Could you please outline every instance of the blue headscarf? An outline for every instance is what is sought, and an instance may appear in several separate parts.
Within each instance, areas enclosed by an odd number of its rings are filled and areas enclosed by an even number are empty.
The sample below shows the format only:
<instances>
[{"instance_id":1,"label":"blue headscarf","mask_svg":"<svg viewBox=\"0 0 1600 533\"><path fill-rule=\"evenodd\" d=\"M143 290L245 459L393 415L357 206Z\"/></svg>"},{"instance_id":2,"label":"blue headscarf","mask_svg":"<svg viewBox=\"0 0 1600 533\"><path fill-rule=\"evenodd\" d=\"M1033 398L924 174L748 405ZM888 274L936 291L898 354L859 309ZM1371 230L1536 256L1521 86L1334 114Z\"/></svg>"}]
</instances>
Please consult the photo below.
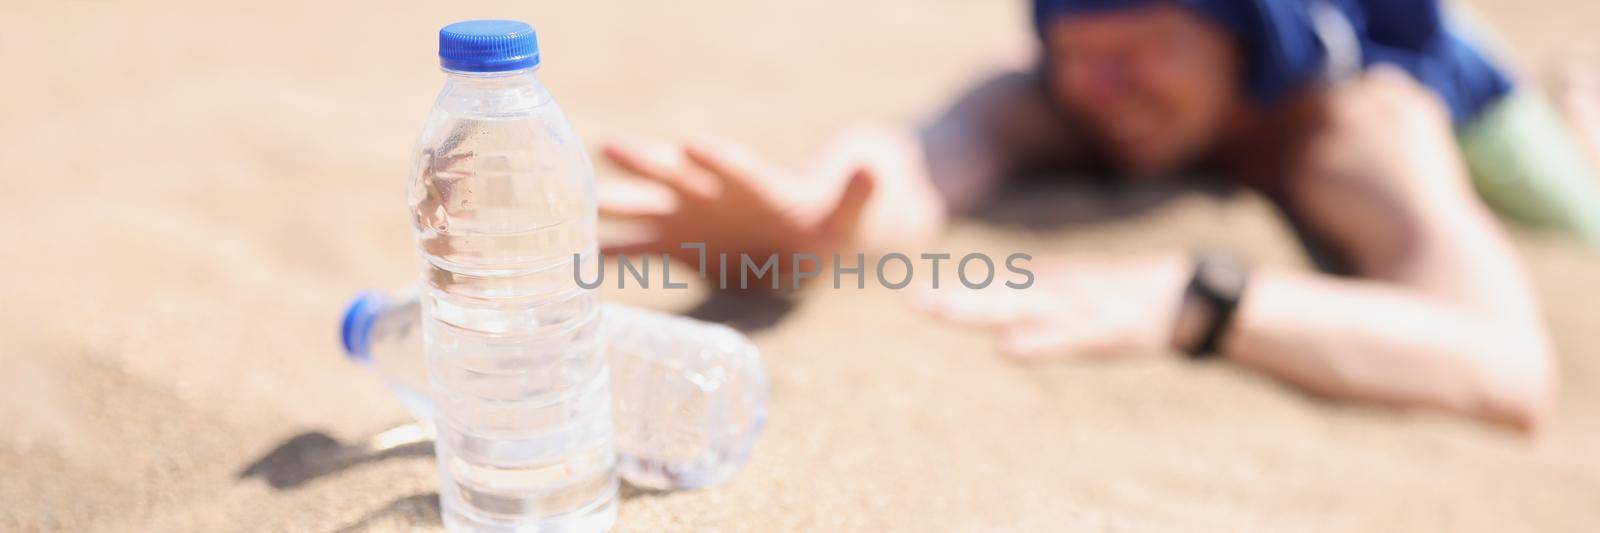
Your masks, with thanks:
<instances>
[{"instance_id":1,"label":"blue headscarf","mask_svg":"<svg viewBox=\"0 0 1600 533\"><path fill-rule=\"evenodd\" d=\"M1246 55L1246 84L1254 100L1271 105L1306 84L1328 76L1330 64L1346 60L1364 66L1387 62L1404 69L1440 96L1447 105L1457 126L1473 118L1483 107L1511 90L1511 80L1468 43L1447 28L1437 0L1167 0L1189 7L1227 30L1241 43ZM1144 5L1163 0L1033 0L1035 26L1042 38L1046 24L1058 17Z\"/></svg>"}]
</instances>

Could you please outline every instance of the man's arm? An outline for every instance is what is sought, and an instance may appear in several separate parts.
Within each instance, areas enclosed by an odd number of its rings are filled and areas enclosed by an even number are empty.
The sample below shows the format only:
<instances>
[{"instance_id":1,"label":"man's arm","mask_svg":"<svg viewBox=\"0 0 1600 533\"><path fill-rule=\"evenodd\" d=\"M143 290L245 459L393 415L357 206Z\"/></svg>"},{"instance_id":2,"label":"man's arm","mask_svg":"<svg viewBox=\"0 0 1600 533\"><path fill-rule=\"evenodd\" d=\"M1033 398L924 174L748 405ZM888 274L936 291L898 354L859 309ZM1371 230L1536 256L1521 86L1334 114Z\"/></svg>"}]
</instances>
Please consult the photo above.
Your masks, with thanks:
<instances>
[{"instance_id":1,"label":"man's arm","mask_svg":"<svg viewBox=\"0 0 1600 533\"><path fill-rule=\"evenodd\" d=\"M810 252L824 255L836 251L882 252L930 241L942 231L949 211L969 209L987 198L1005 177L1020 167L1054 157L1071 157L1074 145L1063 141L1065 127L1035 76L1005 73L973 88L922 132L892 127L860 127L838 137L808 171L797 173L772 165L736 144L708 142L688 143L684 146L609 144L602 150L605 158L646 183L613 183L601 188L601 216L644 221L650 228L644 240L606 244L607 251L682 254L679 242L706 242L710 250L728 252Z\"/></svg>"},{"instance_id":2,"label":"man's arm","mask_svg":"<svg viewBox=\"0 0 1600 533\"><path fill-rule=\"evenodd\" d=\"M1395 404L1429 405L1524 428L1535 427L1545 415L1553 395L1555 369L1550 348L1531 289L1505 236L1471 189L1444 115L1433 97L1401 73L1381 70L1329 96L1329 125L1307 154L1305 166L1290 189L1288 201L1309 226L1350 258L1360 279L1273 271L1257 272L1220 347L1227 358L1323 394ZM1191 342L1192 336L1180 331L1176 343Z\"/></svg>"},{"instance_id":3,"label":"man's arm","mask_svg":"<svg viewBox=\"0 0 1600 533\"><path fill-rule=\"evenodd\" d=\"M931 179L955 213L968 211L990 200L1006 179L1021 173L1063 169L1086 159L1086 146L1080 135L1075 133L1051 98L1043 80L1034 72L1012 72L990 78L967 92L920 132Z\"/></svg>"},{"instance_id":4,"label":"man's arm","mask_svg":"<svg viewBox=\"0 0 1600 533\"><path fill-rule=\"evenodd\" d=\"M1067 165L1082 158L1082 143L1075 139L1036 74L1013 72L990 77L971 89L919 131L885 127L860 127L839 137L823 158L817 174L825 176L843 175L863 168L874 178L875 194L865 210L857 234L861 248L874 252L929 241L942 230L947 212L965 212L990 199L1005 180L1020 171Z\"/></svg>"},{"instance_id":5,"label":"man's arm","mask_svg":"<svg viewBox=\"0 0 1600 533\"><path fill-rule=\"evenodd\" d=\"M1402 73L1381 71L1325 94L1331 113L1285 189L1287 205L1312 232L1344 254L1358 278L1269 270L1255 273L1218 345L1224 357L1311 390L1337 397L1402 405L1427 405L1525 428L1536 427L1547 411L1555 382L1553 360L1532 293L1510 245L1471 189L1440 102ZM1108 259L1063 258L1035 263L1038 283L1025 291L996 286L980 291L926 291L912 303L943 320L997 329L1003 351L1019 358L1124 356L1173 346L1187 350L1200 344L1211 318L1201 298L1184 295L1192 265L1177 253L1148 257Z\"/></svg>"}]
</instances>

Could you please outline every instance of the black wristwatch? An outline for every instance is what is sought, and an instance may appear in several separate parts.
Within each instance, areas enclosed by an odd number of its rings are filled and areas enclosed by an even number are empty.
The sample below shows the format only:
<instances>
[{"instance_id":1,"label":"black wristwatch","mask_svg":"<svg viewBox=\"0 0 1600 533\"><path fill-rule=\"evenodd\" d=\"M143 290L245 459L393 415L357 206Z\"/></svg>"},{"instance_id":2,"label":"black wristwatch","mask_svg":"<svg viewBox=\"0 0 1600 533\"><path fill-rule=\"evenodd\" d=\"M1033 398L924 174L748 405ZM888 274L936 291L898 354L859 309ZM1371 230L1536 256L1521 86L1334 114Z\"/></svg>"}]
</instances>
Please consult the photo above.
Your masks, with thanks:
<instances>
[{"instance_id":1,"label":"black wristwatch","mask_svg":"<svg viewBox=\"0 0 1600 533\"><path fill-rule=\"evenodd\" d=\"M1195 269L1187 290L1208 308L1210 320L1206 326L1200 342L1191 347L1188 355L1195 360L1212 358L1217 355L1220 341L1230 324L1248 283L1249 269L1244 263L1231 254L1218 252L1203 252L1196 255Z\"/></svg>"}]
</instances>

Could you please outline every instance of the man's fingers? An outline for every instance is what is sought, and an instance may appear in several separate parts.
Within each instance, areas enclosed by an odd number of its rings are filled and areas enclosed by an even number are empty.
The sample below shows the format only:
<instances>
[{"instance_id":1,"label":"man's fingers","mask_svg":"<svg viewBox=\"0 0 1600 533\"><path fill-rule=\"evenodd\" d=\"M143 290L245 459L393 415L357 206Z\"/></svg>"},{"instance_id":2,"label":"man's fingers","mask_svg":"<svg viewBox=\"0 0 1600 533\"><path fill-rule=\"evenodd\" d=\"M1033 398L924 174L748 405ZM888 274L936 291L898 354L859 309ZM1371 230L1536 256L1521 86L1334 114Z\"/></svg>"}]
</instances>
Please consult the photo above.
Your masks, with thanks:
<instances>
[{"instance_id":1,"label":"man's fingers","mask_svg":"<svg viewBox=\"0 0 1600 533\"><path fill-rule=\"evenodd\" d=\"M669 146L657 145L643 147L614 142L610 142L602 146L601 154L608 160L630 173L660 184L666 187L682 197L701 198L708 196L704 188L696 184L692 178L684 171L684 163Z\"/></svg>"},{"instance_id":2,"label":"man's fingers","mask_svg":"<svg viewBox=\"0 0 1600 533\"><path fill-rule=\"evenodd\" d=\"M1107 322L1090 320L1080 322L1066 323L1059 321L1041 321L1021 323L1007 329L1001 333L1001 352L1009 356L1024 359L1033 359L1051 357L1070 357L1083 360L1100 360L1128 355L1128 341L1118 336L1117 332L1123 329Z\"/></svg>"},{"instance_id":3,"label":"man's fingers","mask_svg":"<svg viewBox=\"0 0 1600 533\"><path fill-rule=\"evenodd\" d=\"M822 235L828 238L854 236L860 223L862 216L876 186L876 179L871 169L862 166L852 174L835 206L823 220L821 228Z\"/></svg>"},{"instance_id":4,"label":"man's fingers","mask_svg":"<svg viewBox=\"0 0 1600 533\"><path fill-rule=\"evenodd\" d=\"M655 218L669 214L676 210L677 202L671 192L654 183L643 183L633 180L626 182L611 180L601 181L598 187L598 205L600 217L626 220Z\"/></svg>"},{"instance_id":5,"label":"man's fingers","mask_svg":"<svg viewBox=\"0 0 1600 533\"><path fill-rule=\"evenodd\" d=\"M1018 323L1027 319L1030 315L1030 307L1026 299L1016 294L1009 294L999 291L955 289L933 290L929 289L912 294L911 302L913 306L939 319L959 324L982 327L999 327Z\"/></svg>"},{"instance_id":6,"label":"man's fingers","mask_svg":"<svg viewBox=\"0 0 1600 533\"><path fill-rule=\"evenodd\" d=\"M753 153L733 145L706 141L695 141L684 145L683 154L689 161L704 169L717 178L725 187L738 188L753 188L768 176L774 171L766 165Z\"/></svg>"},{"instance_id":7,"label":"man's fingers","mask_svg":"<svg viewBox=\"0 0 1600 533\"><path fill-rule=\"evenodd\" d=\"M1009 329L1001 335L1001 350L1005 355L1020 359L1037 359L1067 355L1075 352L1075 341L1071 333L1062 328L1055 328L1044 325L1029 325Z\"/></svg>"}]
</instances>

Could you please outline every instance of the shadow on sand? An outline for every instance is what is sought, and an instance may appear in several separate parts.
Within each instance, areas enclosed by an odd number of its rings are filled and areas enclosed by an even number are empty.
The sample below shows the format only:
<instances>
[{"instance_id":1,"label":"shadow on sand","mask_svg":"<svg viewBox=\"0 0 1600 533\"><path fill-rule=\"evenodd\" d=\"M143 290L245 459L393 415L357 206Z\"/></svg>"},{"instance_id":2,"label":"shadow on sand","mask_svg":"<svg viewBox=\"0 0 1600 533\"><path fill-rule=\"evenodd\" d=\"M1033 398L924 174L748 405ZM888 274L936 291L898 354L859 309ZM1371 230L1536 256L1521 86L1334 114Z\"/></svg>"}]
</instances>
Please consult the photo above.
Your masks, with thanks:
<instances>
[{"instance_id":1,"label":"shadow on sand","mask_svg":"<svg viewBox=\"0 0 1600 533\"><path fill-rule=\"evenodd\" d=\"M254 477L261 477L272 487L280 490L293 488L327 475L333 474L358 465L400 457L433 456L433 442L427 438L426 432L419 424L411 423L384 431L358 442L342 443L322 432L307 432L292 437L241 471L237 477L242 480Z\"/></svg>"},{"instance_id":2,"label":"shadow on sand","mask_svg":"<svg viewBox=\"0 0 1600 533\"><path fill-rule=\"evenodd\" d=\"M426 492L398 498L380 508L366 514L351 524L337 530L338 533L357 533L369 531L411 530L417 527L442 527L441 509L438 492ZM673 491L637 488L623 481L619 489L618 497L622 502L642 497L647 498L671 494Z\"/></svg>"},{"instance_id":3,"label":"shadow on sand","mask_svg":"<svg viewBox=\"0 0 1600 533\"><path fill-rule=\"evenodd\" d=\"M785 316L794 309L797 303L791 295L776 292L760 290L736 291L735 290L714 291L701 303L685 314L689 317L704 321L723 324L747 334L764 330L775 326Z\"/></svg>"},{"instance_id":4,"label":"shadow on sand","mask_svg":"<svg viewBox=\"0 0 1600 533\"><path fill-rule=\"evenodd\" d=\"M344 444L321 432L308 432L296 435L238 473L239 480L255 477L264 478L274 489L285 490L300 486L319 478L362 464L400 457L433 456L434 447L421 426L413 422L378 433L358 443ZM342 533L423 526L442 527L438 492L427 492L397 498L386 505L368 513L353 523L338 530ZM636 487L623 481L617 495L621 501L667 495L673 491Z\"/></svg>"}]
</instances>

